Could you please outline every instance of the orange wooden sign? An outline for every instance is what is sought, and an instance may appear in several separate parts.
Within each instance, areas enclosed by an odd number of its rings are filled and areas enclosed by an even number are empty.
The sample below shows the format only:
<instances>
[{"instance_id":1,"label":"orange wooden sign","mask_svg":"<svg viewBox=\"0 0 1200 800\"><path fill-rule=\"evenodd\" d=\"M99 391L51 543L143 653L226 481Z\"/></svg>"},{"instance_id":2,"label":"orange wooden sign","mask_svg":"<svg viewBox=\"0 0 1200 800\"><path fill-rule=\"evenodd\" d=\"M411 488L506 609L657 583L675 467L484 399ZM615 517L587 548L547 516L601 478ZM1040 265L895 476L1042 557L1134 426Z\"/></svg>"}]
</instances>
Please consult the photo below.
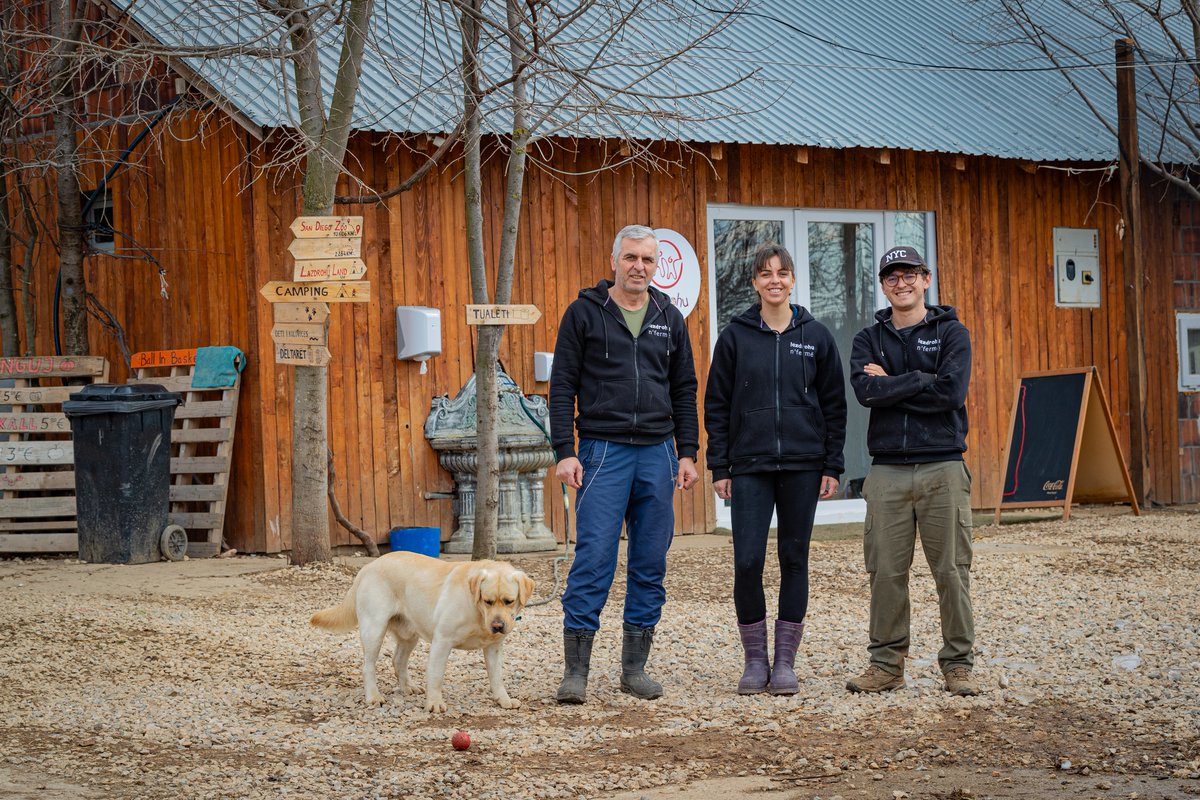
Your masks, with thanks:
<instances>
[{"instance_id":1,"label":"orange wooden sign","mask_svg":"<svg viewBox=\"0 0 1200 800\"><path fill-rule=\"evenodd\" d=\"M196 356L196 348L138 352L131 357L131 365L133 369L167 366L189 366L195 364Z\"/></svg>"}]
</instances>

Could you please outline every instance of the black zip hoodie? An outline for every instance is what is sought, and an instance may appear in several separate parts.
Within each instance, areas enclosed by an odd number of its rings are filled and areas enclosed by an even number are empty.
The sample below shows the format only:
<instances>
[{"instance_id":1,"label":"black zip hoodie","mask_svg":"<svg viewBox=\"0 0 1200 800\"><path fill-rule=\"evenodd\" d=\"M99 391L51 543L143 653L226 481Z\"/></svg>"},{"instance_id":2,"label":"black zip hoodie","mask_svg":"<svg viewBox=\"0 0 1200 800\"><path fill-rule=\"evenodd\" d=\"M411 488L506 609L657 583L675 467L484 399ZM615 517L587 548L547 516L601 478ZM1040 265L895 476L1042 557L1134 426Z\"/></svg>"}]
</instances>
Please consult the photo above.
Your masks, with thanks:
<instances>
[{"instance_id":1,"label":"black zip hoodie","mask_svg":"<svg viewBox=\"0 0 1200 800\"><path fill-rule=\"evenodd\" d=\"M851 357L851 384L860 403L871 409L867 444L874 463L899 464L961 460L966 448L968 421L965 403L971 370L971 349L969 333L951 306L929 306L925 319L900 335L892 324L892 308L876 312L876 323L861 330L854 339ZM878 363L888 375L873 378L863 371L867 363Z\"/></svg>"},{"instance_id":2,"label":"black zip hoodie","mask_svg":"<svg viewBox=\"0 0 1200 800\"><path fill-rule=\"evenodd\" d=\"M639 337L633 337L616 303L608 296L612 280L601 280L596 286L580 290L579 297L568 306L559 327L549 391L549 407L552 443L558 460L576 455L574 431L583 437L636 445L660 444L674 435L678 457L695 458L698 449L697 384L690 342L684 320L665 293L649 286L645 319Z\"/></svg>"},{"instance_id":3,"label":"black zip hoodie","mask_svg":"<svg viewBox=\"0 0 1200 800\"><path fill-rule=\"evenodd\" d=\"M842 364L834 338L806 309L793 305L793 321L787 329L777 333L761 321L761 306L757 303L732 320L718 338L708 376L705 401L705 425L708 436L706 463L716 481L738 474L776 470L819 470L825 475L836 478L842 473L847 411Z\"/></svg>"}]
</instances>

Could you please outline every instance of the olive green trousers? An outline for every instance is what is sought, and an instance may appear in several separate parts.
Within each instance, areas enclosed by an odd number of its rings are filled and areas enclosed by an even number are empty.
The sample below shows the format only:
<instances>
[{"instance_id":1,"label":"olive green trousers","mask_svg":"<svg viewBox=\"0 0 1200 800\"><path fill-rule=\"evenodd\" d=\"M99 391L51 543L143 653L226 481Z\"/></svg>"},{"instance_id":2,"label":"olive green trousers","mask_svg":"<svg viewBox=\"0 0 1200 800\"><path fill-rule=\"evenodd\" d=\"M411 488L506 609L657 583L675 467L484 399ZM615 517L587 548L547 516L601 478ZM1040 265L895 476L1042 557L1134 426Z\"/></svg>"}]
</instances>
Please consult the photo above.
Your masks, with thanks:
<instances>
[{"instance_id":1,"label":"olive green trousers","mask_svg":"<svg viewBox=\"0 0 1200 800\"><path fill-rule=\"evenodd\" d=\"M867 503L864 539L865 564L870 580L870 643L868 649L871 662L893 674L902 674L910 643L909 575L918 534L937 589L943 644L937 659L942 672L958 666L973 667L974 622L970 595L970 568L972 560L972 521L970 503L971 474L963 461L949 461L910 465L873 464L864 484L863 495Z\"/></svg>"}]
</instances>

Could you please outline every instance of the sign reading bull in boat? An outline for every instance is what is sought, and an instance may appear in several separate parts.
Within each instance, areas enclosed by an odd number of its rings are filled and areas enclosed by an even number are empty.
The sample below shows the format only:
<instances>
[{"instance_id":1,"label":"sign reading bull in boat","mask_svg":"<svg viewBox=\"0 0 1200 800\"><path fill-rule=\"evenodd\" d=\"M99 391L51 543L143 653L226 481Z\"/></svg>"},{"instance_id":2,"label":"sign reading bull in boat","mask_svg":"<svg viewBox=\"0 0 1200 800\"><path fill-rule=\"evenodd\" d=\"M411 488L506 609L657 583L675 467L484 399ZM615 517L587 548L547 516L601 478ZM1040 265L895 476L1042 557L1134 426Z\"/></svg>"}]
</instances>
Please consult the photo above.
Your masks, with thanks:
<instances>
[{"instance_id":1,"label":"sign reading bull in boat","mask_svg":"<svg viewBox=\"0 0 1200 800\"><path fill-rule=\"evenodd\" d=\"M295 239L342 238L361 238L364 219L360 216L308 216L306 217L297 217L289 227Z\"/></svg>"},{"instance_id":2,"label":"sign reading bull in boat","mask_svg":"<svg viewBox=\"0 0 1200 800\"><path fill-rule=\"evenodd\" d=\"M363 277L366 272L366 263L360 258L343 259L301 260L295 261L293 276L294 281L349 280L356 280Z\"/></svg>"},{"instance_id":3,"label":"sign reading bull in boat","mask_svg":"<svg viewBox=\"0 0 1200 800\"><path fill-rule=\"evenodd\" d=\"M370 298L370 283L365 281L300 283L280 281L272 281L260 288L260 293L270 302L321 302L325 303L336 302L368 302Z\"/></svg>"}]
</instances>

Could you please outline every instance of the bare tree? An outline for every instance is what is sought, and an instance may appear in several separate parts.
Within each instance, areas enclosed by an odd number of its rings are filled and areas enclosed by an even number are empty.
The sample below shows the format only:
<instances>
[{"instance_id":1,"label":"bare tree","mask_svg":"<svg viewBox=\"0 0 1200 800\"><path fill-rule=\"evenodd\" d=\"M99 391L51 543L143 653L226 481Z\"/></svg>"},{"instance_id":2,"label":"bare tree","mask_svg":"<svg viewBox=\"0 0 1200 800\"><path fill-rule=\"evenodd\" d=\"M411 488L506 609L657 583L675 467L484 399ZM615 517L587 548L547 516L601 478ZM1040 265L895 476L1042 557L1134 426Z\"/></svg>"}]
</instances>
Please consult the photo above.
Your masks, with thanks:
<instances>
[{"instance_id":1,"label":"bare tree","mask_svg":"<svg viewBox=\"0 0 1200 800\"><path fill-rule=\"evenodd\" d=\"M1116 80L1112 57L1112 42L1125 38L1131 43L1137 75L1139 112L1145 124L1142 133L1141 163L1150 171L1196 199L1200 199L1200 135L1200 93L1196 92L1200 79L1200 2L1194 0L1066 0L1053 4L1020 0L994 0L1003 32L1002 44L1022 48L1031 45L1053 64L1099 122L1117 139ZM983 6L993 5L993 0L984 0Z\"/></svg>"},{"instance_id":2,"label":"bare tree","mask_svg":"<svg viewBox=\"0 0 1200 800\"><path fill-rule=\"evenodd\" d=\"M458 13L462 58L467 243L473 303L511 303L516 249L527 162L539 143L566 132L597 129L622 140L614 166L632 161L655 165L655 139L676 139L676 123L735 114L736 110L722 102L721 92L742 81L749 73L722 84L704 84L704 70L689 69L688 58L698 61L712 50L707 43L724 29L736 7L724 14L697 16L695 7L670 2L648 3L595 0L566 7L543 0L452 0ZM499 499L497 362L504 326L480 326L476 341L477 431L478 465L473 559L495 557ZM503 208L494 292L489 290L483 243L482 129L485 125L499 133L505 157ZM686 32L673 39L671 30Z\"/></svg>"},{"instance_id":3,"label":"bare tree","mask_svg":"<svg viewBox=\"0 0 1200 800\"><path fill-rule=\"evenodd\" d=\"M336 182L342 171L357 95L364 48L374 0L350 0L348 7L335 11L331 7L311 6L301 0L258 0L262 7L280 18L288 30L293 51L290 56L295 79L295 97L305 152L302 211L306 215L328 215L332 212ZM332 560L326 497L328 489L328 421L327 367L297 366L294 374L292 463L292 562L299 564ZM327 100L323 86L317 26L327 23L322 17L336 13L341 19L341 50L331 96Z\"/></svg>"}]
</instances>

